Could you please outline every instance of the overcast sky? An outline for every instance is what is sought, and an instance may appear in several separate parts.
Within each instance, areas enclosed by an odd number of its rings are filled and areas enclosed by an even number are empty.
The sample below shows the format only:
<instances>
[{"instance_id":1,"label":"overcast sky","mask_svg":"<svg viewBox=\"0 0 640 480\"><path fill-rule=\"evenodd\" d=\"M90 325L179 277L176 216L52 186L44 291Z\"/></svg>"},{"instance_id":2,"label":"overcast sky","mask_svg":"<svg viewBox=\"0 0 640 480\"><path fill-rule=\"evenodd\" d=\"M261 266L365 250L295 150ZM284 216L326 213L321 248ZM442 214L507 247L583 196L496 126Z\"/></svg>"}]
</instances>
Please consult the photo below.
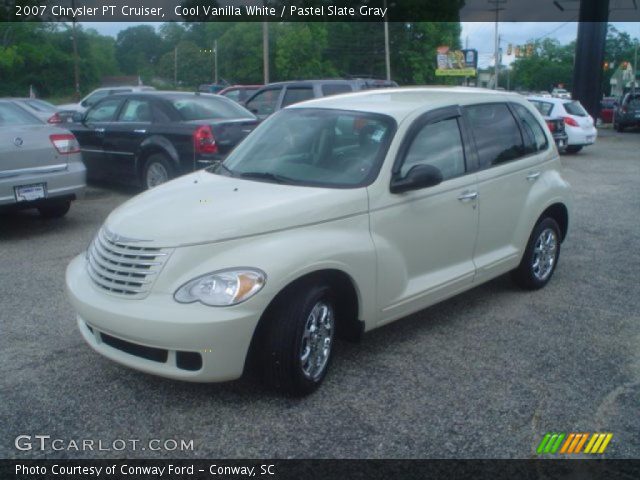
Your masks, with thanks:
<instances>
[{"instance_id":1,"label":"overcast sky","mask_svg":"<svg viewBox=\"0 0 640 480\"><path fill-rule=\"evenodd\" d=\"M554 38L565 44L575 39L577 35L577 22L571 22L561 23L557 22L500 22L498 26L504 55L503 62L510 63L513 59L506 56L507 45L510 43L514 45L520 45L532 40L543 38ZM461 40L463 47L468 42L469 48L474 48L478 50L480 59L480 67L489 66L493 61L495 23L491 22L462 22L462 31ZM115 37L119 31L141 23L105 22L90 23L84 22L83 25L87 28L93 28L103 35L110 35ZM612 23L618 30L628 32L632 38L640 38L640 22L614 22ZM159 24L150 23L157 27Z\"/></svg>"}]
</instances>

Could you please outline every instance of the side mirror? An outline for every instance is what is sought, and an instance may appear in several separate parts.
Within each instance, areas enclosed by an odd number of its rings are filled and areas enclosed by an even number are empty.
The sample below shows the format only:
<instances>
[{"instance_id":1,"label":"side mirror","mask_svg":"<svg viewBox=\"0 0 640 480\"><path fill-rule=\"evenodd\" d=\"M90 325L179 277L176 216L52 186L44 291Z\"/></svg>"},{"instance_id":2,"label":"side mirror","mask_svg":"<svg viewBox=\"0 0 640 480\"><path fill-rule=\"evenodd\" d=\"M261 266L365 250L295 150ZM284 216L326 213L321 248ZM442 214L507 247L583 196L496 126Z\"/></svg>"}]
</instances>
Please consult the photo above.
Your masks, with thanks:
<instances>
[{"instance_id":1,"label":"side mirror","mask_svg":"<svg viewBox=\"0 0 640 480\"><path fill-rule=\"evenodd\" d=\"M75 123L83 123L84 115L83 113L79 112L74 112L72 116L72 121Z\"/></svg>"},{"instance_id":2,"label":"side mirror","mask_svg":"<svg viewBox=\"0 0 640 480\"><path fill-rule=\"evenodd\" d=\"M391 193L400 193L434 186L440 184L443 180L442 172L437 167L426 164L414 165L403 178L393 178L391 182L390 189Z\"/></svg>"}]
</instances>

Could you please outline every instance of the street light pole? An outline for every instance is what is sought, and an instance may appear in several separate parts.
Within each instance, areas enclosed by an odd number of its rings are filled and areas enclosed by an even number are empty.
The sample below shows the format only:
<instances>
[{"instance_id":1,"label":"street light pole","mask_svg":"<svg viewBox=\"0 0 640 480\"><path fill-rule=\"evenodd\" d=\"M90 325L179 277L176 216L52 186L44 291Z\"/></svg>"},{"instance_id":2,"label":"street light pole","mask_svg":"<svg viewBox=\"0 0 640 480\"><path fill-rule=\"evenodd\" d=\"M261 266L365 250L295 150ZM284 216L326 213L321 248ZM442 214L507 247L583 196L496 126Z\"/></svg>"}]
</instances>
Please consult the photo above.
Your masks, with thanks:
<instances>
[{"instance_id":1,"label":"street light pole","mask_svg":"<svg viewBox=\"0 0 640 480\"><path fill-rule=\"evenodd\" d=\"M80 99L80 91L79 68L79 62L77 45L76 30L76 23L75 18L72 18L72 40L74 63L74 95L76 101ZM75 12L75 0L71 0L72 8Z\"/></svg>"},{"instance_id":2,"label":"street light pole","mask_svg":"<svg viewBox=\"0 0 640 480\"><path fill-rule=\"evenodd\" d=\"M501 5L505 4L508 0L488 0L488 3L495 5L494 12L495 10L495 30L494 34L495 38L495 47L494 51L495 67L494 69L495 81L494 89L497 89L499 85L499 37L498 33L499 13L502 10Z\"/></svg>"},{"instance_id":3,"label":"street light pole","mask_svg":"<svg viewBox=\"0 0 640 480\"><path fill-rule=\"evenodd\" d=\"M262 30L263 28L263 67L264 83L265 85L269 83L269 39L268 22L263 21Z\"/></svg>"}]
</instances>

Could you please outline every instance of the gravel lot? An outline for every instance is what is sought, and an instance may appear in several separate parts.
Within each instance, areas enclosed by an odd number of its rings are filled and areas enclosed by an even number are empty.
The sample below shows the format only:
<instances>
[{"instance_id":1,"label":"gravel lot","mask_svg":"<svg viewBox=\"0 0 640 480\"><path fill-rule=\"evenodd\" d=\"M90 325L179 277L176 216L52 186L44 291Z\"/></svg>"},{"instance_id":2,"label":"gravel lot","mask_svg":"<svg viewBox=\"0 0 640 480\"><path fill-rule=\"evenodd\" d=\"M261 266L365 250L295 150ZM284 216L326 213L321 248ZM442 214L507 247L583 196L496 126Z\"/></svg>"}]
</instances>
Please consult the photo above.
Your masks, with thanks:
<instances>
[{"instance_id":1,"label":"gravel lot","mask_svg":"<svg viewBox=\"0 0 640 480\"><path fill-rule=\"evenodd\" d=\"M339 343L331 371L320 391L302 400L281 398L246 380L212 385L180 383L147 375L117 365L92 352L77 333L74 314L64 294L64 271L72 257L83 251L108 213L133 194L125 189L91 185L86 199L75 203L66 219L48 222L28 212L0 216L0 420L0 458L112 458L133 457L248 458L270 457L289 458L455 458L534 457L537 444L546 432L613 432L607 458L640 458L640 253L640 131L620 133L602 129L598 143L576 155L563 157L566 177L574 187L575 209L555 277L547 288L534 293L518 291L505 276L365 336L360 344ZM14 439L20 434L43 435L68 440L92 439L110 447L114 439L163 439L194 440L194 451L154 452L148 450L95 452L15 450Z\"/></svg>"}]
</instances>

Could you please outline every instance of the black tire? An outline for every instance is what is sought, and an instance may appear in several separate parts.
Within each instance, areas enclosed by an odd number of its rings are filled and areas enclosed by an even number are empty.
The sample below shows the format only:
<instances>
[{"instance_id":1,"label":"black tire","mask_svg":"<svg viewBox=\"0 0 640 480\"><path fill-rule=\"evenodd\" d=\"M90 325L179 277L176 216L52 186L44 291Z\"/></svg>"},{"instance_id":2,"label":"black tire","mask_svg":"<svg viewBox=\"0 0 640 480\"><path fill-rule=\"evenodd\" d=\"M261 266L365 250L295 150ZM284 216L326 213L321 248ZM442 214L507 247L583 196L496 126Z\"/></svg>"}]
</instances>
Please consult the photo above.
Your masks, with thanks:
<instances>
[{"instance_id":1,"label":"black tire","mask_svg":"<svg viewBox=\"0 0 640 480\"><path fill-rule=\"evenodd\" d=\"M335 336L336 301L330 287L317 283L303 282L294 286L273 305L269 309L265 314L264 323L260 333L260 346L258 367L263 381L268 387L285 394L296 396L308 395L318 388L326 376L331 361ZM314 352L311 340L305 340L306 326L312 322L312 312L317 309L319 304L328 307L332 325L326 358L317 364L317 373L314 369L313 362L303 362L302 357L305 352L309 352L307 358ZM326 345L319 330L320 340L314 345ZM320 313L320 318L324 318Z\"/></svg>"},{"instance_id":2,"label":"black tire","mask_svg":"<svg viewBox=\"0 0 640 480\"><path fill-rule=\"evenodd\" d=\"M49 219L56 218L60 218L67 214L70 208L71 202L68 200L64 201L51 201L42 205L37 208L41 217Z\"/></svg>"},{"instance_id":3,"label":"black tire","mask_svg":"<svg viewBox=\"0 0 640 480\"><path fill-rule=\"evenodd\" d=\"M147 190L166 182L173 178L174 173L171 161L165 154L159 153L155 153L147 157L142 170L141 183L143 188ZM164 176L164 180L160 181L163 174ZM160 175L153 175L157 173Z\"/></svg>"},{"instance_id":4,"label":"black tire","mask_svg":"<svg viewBox=\"0 0 640 480\"><path fill-rule=\"evenodd\" d=\"M624 132L624 127L622 124L615 122L614 123L614 128L617 132L621 133Z\"/></svg>"},{"instance_id":5,"label":"black tire","mask_svg":"<svg viewBox=\"0 0 640 480\"><path fill-rule=\"evenodd\" d=\"M528 241L524 254L518 267L512 271L512 277L515 283L524 289L535 290L544 287L550 280L553 275L559 259L561 239L560 229L556 221L549 217L542 219L537 223L532 232ZM552 231L554 236L555 246L552 252L545 253L545 257L552 255L553 260L551 264L550 269L547 273L541 271L540 262L536 268L536 259L546 265L540 258L540 254L536 250L538 243L542 238L543 233L545 233Z\"/></svg>"},{"instance_id":6,"label":"black tire","mask_svg":"<svg viewBox=\"0 0 640 480\"><path fill-rule=\"evenodd\" d=\"M568 153L573 154L577 153L582 150L583 147L578 145L569 145L568 147L567 145L565 152Z\"/></svg>"}]
</instances>

